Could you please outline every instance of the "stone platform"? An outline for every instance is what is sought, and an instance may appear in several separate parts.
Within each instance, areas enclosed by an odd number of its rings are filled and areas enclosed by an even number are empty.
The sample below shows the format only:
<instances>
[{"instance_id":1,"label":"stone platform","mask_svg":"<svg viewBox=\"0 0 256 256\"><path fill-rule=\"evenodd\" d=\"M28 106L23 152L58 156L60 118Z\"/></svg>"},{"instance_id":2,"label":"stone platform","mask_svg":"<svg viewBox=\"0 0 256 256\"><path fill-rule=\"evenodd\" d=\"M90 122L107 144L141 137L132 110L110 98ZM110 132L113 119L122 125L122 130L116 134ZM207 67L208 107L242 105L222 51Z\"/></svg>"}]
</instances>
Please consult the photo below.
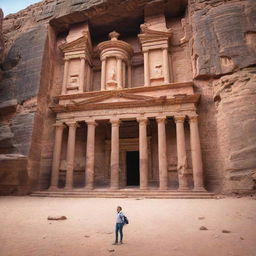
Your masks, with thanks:
<instances>
[{"instance_id":1,"label":"stone platform","mask_svg":"<svg viewBox=\"0 0 256 256\"><path fill-rule=\"evenodd\" d=\"M75 198L134 198L141 199L139 198L161 199L211 199L215 198L215 194L206 191L204 192L188 191L166 190L162 190L152 189L144 191L137 189L122 189L118 190L100 189L89 190L79 189L74 189L71 191L66 191L62 190L52 191L48 190L40 191L36 191L29 195L35 197L52 197Z\"/></svg>"}]
</instances>

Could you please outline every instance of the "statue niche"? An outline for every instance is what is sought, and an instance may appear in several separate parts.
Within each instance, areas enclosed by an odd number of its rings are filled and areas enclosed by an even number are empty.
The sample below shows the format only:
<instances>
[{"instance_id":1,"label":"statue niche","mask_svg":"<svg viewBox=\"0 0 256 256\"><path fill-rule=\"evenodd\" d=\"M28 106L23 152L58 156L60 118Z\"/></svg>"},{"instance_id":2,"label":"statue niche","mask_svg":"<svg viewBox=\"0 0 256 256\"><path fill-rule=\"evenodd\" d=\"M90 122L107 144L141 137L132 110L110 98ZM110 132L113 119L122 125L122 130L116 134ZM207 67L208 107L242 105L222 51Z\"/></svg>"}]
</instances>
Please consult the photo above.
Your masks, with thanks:
<instances>
[{"instance_id":1,"label":"statue niche","mask_svg":"<svg viewBox=\"0 0 256 256\"><path fill-rule=\"evenodd\" d=\"M125 88L127 83L130 88L131 74L131 65L130 60L133 53L132 47L127 43L118 39L119 33L114 31L109 34L110 41L105 41L101 43L97 46L102 64L101 75L101 90L115 90Z\"/></svg>"}]
</instances>

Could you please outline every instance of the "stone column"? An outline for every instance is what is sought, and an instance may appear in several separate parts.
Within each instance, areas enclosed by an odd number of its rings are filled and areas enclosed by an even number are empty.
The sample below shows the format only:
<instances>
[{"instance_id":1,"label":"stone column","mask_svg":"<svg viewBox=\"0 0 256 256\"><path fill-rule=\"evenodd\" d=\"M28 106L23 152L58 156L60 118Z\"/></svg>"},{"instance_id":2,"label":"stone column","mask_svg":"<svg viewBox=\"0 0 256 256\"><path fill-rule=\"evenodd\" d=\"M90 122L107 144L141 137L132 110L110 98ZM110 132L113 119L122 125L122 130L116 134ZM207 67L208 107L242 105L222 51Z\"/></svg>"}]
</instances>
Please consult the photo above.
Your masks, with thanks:
<instances>
[{"instance_id":1,"label":"stone column","mask_svg":"<svg viewBox=\"0 0 256 256\"><path fill-rule=\"evenodd\" d=\"M149 86L150 84L150 80L149 65L149 51L144 51L144 86Z\"/></svg>"},{"instance_id":2,"label":"stone column","mask_svg":"<svg viewBox=\"0 0 256 256\"><path fill-rule=\"evenodd\" d=\"M86 85L86 90L87 92L90 91L91 81L92 81L91 76L92 75L91 72L91 68L89 62L87 64L87 70Z\"/></svg>"},{"instance_id":3,"label":"stone column","mask_svg":"<svg viewBox=\"0 0 256 256\"><path fill-rule=\"evenodd\" d=\"M195 116L191 116L189 117L190 125L190 142L191 146L192 164L193 170L194 190L196 191L205 191L204 186L203 179L203 175L202 158L201 153L200 140L198 126L198 117L196 114Z\"/></svg>"},{"instance_id":4,"label":"stone column","mask_svg":"<svg viewBox=\"0 0 256 256\"><path fill-rule=\"evenodd\" d=\"M92 189L94 185L94 169L95 149L95 130L97 123L94 121L87 121L87 136L86 155L86 165L85 174L86 180L85 185L86 183L86 189Z\"/></svg>"},{"instance_id":5,"label":"stone column","mask_svg":"<svg viewBox=\"0 0 256 256\"><path fill-rule=\"evenodd\" d=\"M111 131L111 189L113 189L114 190L119 188L119 128L120 120L116 119L112 119L114 120L110 120L112 126Z\"/></svg>"},{"instance_id":6,"label":"stone column","mask_svg":"<svg viewBox=\"0 0 256 256\"><path fill-rule=\"evenodd\" d=\"M63 123L56 123L55 125L54 123L55 129L55 141L53 154L52 169L51 178L51 182L50 189L53 190L57 189L58 187L59 169L60 166L62 142L63 130L65 126Z\"/></svg>"},{"instance_id":7,"label":"stone column","mask_svg":"<svg viewBox=\"0 0 256 256\"><path fill-rule=\"evenodd\" d=\"M73 178L74 164L75 150L75 146L76 132L77 124L74 120L74 122L66 122L67 126L68 124L69 129L68 136L67 149L66 166L67 164L66 171L66 182L65 189L72 189L73 185Z\"/></svg>"},{"instance_id":8,"label":"stone column","mask_svg":"<svg viewBox=\"0 0 256 256\"><path fill-rule=\"evenodd\" d=\"M170 83L169 69L168 50L169 49L165 48L163 50L163 67L164 83L166 84Z\"/></svg>"},{"instance_id":9,"label":"stone column","mask_svg":"<svg viewBox=\"0 0 256 256\"><path fill-rule=\"evenodd\" d=\"M122 88L122 60L121 58L117 58L117 88L120 89Z\"/></svg>"},{"instance_id":10,"label":"stone column","mask_svg":"<svg viewBox=\"0 0 256 256\"><path fill-rule=\"evenodd\" d=\"M126 86L126 65L124 61L122 61L122 87L125 88Z\"/></svg>"},{"instance_id":11,"label":"stone column","mask_svg":"<svg viewBox=\"0 0 256 256\"><path fill-rule=\"evenodd\" d=\"M132 86L132 70L131 63L129 63L128 66L128 76L127 74L128 78L128 88L131 88Z\"/></svg>"},{"instance_id":12,"label":"stone column","mask_svg":"<svg viewBox=\"0 0 256 256\"><path fill-rule=\"evenodd\" d=\"M62 95L66 94L66 89L68 82L69 65L69 59L64 59L64 73L63 78L62 93L61 92Z\"/></svg>"},{"instance_id":13,"label":"stone column","mask_svg":"<svg viewBox=\"0 0 256 256\"><path fill-rule=\"evenodd\" d=\"M139 123L139 145L140 165L140 189L147 189L148 187L148 153L147 134L147 118L143 117L139 117L141 118L137 118L137 120Z\"/></svg>"},{"instance_id":14,"label":"stone column","mask_svg":"<svg viewBox=\"0 0 256 256\"><path fill-rule=\"evenodd\" d=\"M104 91L105 90L106 82L106 58L103 58L102 61L101 76L101 91Z\"/></svg>"},{"instance_id":15,"label":"stone column","mask_svg":"<svg viewBox=\"0 0 256 256\"><path fill-rule=\"evenodd\" d=\"M157 117L156 119L158 126L158 150L159 170L159 188L160 190L164 190L168 189L168 176L167 163L166 137L165 122L166 118L164 117Z\"/></svg>"},{"instance_id":16,"label":"stone column","mask_svg":"<svg viewBox=\"0 0 256 256\"><path fill-rule=\"evenodd\" d=\"M179 184L179 190L187 190L189 189L188 184L188 180L186 175L187 163L186 151L185 140L184 124L185 116L175 116L174 119L175 119L176 127L177 150L177 168Z\"/></svg>"},{"instance_id":17,"label":"stone column","mask_svg":"<svg viewBox=\"0 0 256 256\"><path fill-rule=\"evenodd\" d=\"M82 57L80 59L80 76L79 91L80 93L84 91L85 74L85 59L86 58Z\"/></svg>"}]
</instances>

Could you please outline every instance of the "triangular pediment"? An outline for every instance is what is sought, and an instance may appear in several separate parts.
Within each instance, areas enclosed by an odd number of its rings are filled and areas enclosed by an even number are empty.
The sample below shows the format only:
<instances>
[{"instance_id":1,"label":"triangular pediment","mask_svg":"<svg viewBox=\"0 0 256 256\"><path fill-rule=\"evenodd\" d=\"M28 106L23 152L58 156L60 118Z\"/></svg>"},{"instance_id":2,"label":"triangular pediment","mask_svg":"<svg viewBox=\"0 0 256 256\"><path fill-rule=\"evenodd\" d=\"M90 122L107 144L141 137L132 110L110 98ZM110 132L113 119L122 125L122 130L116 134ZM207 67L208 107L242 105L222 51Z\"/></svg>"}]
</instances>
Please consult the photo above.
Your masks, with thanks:
<instances>
[{"instance_id":1,"label":"triangular pediment","mask_svg":"<svg viewBox=\"0 0 256 256\"><path fill-rule=\"evenodd\" d=\"M135 94L126 93L120 92L110 92L105 94L88 98L89 99L81 100L72 100L71 102L75 105L77 106L90 104L94 104L109 103L109 104L118 102L122 103L123 102L130 102L137 101L135 102L141 101L142 103L149 100L153 100L157 98L154 97L141 95Z\"/></svg>"},{"instance_id":2,"label":"triangular pediment","mask_svg":"<svg viewBox=\"0 0 256 256\"><path fill-rule=\"evenodd\" d=\"M90 47L89 42L89 38L87 33L86 32L83 36L71 42L67 43L65 43L59 46L59 47L64 53L66 52L70 52L80 50L85 50L89 48Z\"/></svg>"}]
</instances>

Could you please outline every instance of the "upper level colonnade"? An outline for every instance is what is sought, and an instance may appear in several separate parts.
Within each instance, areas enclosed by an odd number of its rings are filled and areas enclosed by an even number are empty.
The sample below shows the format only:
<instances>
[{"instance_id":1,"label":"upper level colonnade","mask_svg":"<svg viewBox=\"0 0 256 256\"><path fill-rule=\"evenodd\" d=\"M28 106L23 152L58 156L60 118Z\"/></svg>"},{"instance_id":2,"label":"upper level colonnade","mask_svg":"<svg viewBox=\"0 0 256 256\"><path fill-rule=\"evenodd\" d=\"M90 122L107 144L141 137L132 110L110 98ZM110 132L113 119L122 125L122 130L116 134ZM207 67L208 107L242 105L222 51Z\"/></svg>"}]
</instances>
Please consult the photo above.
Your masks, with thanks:
<instances>
[{"instance_id":1,"label":"upper level colonnade","mask_svg":"<svg viewBox=\"0 0 256 256\"><path fill-rule=\"evenodd\" d=\"M98 57L101 63L101 74L100 91L111 90L118 90L132 87L132 57L134 53L133 47L127 42L117 39L120 35L115 30L109 33L110 40L104 41L93 48L89 29L89 25L86 23L75 29L71 28L65 42L59 46L63 53L64 63L64 69L61 95L67 95L92 91L93 71L94 67L93 58ZM167 29L164 14L156 17L147 18L146 22L140 26L142 32L137 35L140 43L144 61L144 86L164 85L170 83L170 75L169 42L172 35L171 29ZM158 24L157 28L154 23Z\"/></svg>"}]
</instances>

